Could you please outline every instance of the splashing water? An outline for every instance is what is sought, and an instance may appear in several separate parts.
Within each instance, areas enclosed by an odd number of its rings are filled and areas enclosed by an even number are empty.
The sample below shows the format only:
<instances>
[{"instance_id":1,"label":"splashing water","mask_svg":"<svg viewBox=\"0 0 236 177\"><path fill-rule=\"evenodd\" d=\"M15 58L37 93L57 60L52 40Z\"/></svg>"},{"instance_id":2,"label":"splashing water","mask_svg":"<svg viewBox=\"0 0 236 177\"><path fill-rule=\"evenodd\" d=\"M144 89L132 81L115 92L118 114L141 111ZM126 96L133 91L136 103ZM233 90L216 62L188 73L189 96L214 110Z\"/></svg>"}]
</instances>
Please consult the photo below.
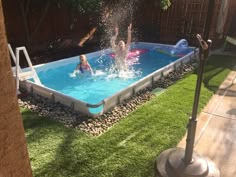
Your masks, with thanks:
<instances>
[{"instance_id":1,"label":"splashing water","mask_svg":"<svg viewBox=\"0 0 236 177\"><path fill-rule=\"evenodd\" d=\"M140 70L135 71L133 68L131 68L125 71L124 70L116 71L113 70L113 71L107 74L106 78L107 80L117 78L125 80L126 79L132 79L141 77L142 73Z\"/></svg>"},{"instance_id":2,"label":"splashing water","mask_svg":"<svg viewBox=\"0 0 236 177\"><path fill-rule=\"evenodd\" d=\"M136 6L134 4L139 1L137 0L119 0L119 1L103 3L102 6L103 8L102 13L100 16L100 25L99 29L101 30L102 29L100 36L101 41L100 46L101 50L111 47L110 40L114 33L116 25L117 26L119 27L119 34L116 40L116 43L121 40L125 41L125 43L127 39L128 27L130 23L131 25L133 18L133 14ZM101 67L106 68L105 72L109 73L109 78L116 77L124 78L128 78L133 77L131 73L135 73L135 71L129 69L127 72L121 71L119 73L115 72L114 65L113 63L108 63L104 61L104 57L100 57L97 62ZM126 63L128 67L136 63L138 63L138 59L137 57L126 61ZM132 38L134 37L135 33L136 32L132 31ZM106 66L103 65L105 64ZM126 74L127 76L124 75Z\"/></svg>"},{"instance_id":3,"label":"splashing water","mask_svg":"<svg viewBox=\"0 0 236 177\"><path fill-rule=\"evenodd\" d=\"M154 47L150 45L150 48L145 48L148 52L143 53L136 57L137 62L135 62L129 66L127 71L118 71L113 68L114 60L110 55L96 56L92 58L88 57L88 61L93 69L94 71L94 75L87 73L72 73L74 70L77 62L70 63L60 66L56 66L51 69L46 69L39 72L38 74L43 85L69 96L86 102L88 103L95 104L108 97L114 94L139 80L139 79L144 77L160 68L161 68L174 61L178 58L174 57L159 52L155 50L149 50Z\"/></svg>"},{"instance_id":4,"label":"splashing water","mask_svg":"<svg viewBox=\"0 0 236 177\"><path fill-rule=\"evenodd\" d=\"M103 4L103 9L100 21L100 29L104 29L101 33L101 49L107 48L110 47L110 41L111 37L114 32L114 29L117 24L119 28L119 32L118 41L122 39L126 42L127 34L127 28L130 23L132 23L134 10L136 1L139 1L137 0L119 0L118 2L114 2ZM133 30L132 35L134 35L134 31Z\"/></svg>"},{"instance_id":5,"label":"splashing water","mask_svg":"<svg viewBox=\"0 0 236 177\"><path fill-rule=\"evenodd\" d=\"M78 71L71 73L69 73L69 77L73 78L77 78L81 79L91 77L89 78L98 79L104 78L102 79L108 80L116 78L123 79L131 79L141 77L142 73L140 70L134 71L136 70L132 67L131 67L127 70L119 70L121 71L116 70L114 66L109 67L111 68L104 68L104 70L94 70L94 74L92 75L89 73L81 73Z\"/></svg>"}]
</instances>

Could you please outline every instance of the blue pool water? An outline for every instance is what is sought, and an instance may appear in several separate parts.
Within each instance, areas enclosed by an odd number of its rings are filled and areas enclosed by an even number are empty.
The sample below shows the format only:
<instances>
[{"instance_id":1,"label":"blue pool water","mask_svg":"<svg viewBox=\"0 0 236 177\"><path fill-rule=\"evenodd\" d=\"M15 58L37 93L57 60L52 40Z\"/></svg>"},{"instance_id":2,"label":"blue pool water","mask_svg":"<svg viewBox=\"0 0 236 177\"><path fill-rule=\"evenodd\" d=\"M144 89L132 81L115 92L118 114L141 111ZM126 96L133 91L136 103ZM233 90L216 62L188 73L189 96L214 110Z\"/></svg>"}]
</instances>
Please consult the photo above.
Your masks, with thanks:
<instances>
[{"instance_id":1,"label":"blue pool water","mask_svg":"<svg viewBox=\"0 0 236 177\"><path fill-rule=\"evenodd\" d=\"M79 61L79 57L75 58L75 62L43 71L40 71L38 74L42 84L49 88L53 89L66 95L80 100L92 104L96 104L104 99L109 97L151 73L177 60L181 56L173 56L157 50L153 50L147 49L147 52L143 53L135 58L130 60L130 71L126 72L116 73L112 72L109 70L114 62L114 60L111 56L107 55L98 56L98 57L88 58L89 63L95 72L95 77L87 74L80 74L76 75L76 76L72 74L75 68ZM186 54L193 50L189 48L185 53Z\"/></svg>"}]
</instances>

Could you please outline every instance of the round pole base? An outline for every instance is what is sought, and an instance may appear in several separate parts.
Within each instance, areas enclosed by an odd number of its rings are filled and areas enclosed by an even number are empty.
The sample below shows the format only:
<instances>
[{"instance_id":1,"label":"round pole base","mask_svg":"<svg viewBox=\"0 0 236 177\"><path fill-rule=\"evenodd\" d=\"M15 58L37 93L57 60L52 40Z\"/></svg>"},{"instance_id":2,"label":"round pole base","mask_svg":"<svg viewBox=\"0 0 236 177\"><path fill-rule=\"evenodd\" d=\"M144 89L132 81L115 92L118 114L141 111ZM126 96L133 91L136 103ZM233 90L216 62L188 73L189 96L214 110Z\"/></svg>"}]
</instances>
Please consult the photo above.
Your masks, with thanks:
<instances>
[{"instance_id":1,"label":"round pole base","mask_svg":"<svg viewBox=\"0 0 236 177\"><path fill-rule=\"evenodd\" d=\"M189 164L185 164L183 160L185 154L185 150L181 148L173 148L164 151L160 154L156 160L155 168L156 172L156 177L220 177L220 173L214 162L209 159L204 157L200 155L195 152L193 153L192 160Z\"/></svg>"}]
</instances>

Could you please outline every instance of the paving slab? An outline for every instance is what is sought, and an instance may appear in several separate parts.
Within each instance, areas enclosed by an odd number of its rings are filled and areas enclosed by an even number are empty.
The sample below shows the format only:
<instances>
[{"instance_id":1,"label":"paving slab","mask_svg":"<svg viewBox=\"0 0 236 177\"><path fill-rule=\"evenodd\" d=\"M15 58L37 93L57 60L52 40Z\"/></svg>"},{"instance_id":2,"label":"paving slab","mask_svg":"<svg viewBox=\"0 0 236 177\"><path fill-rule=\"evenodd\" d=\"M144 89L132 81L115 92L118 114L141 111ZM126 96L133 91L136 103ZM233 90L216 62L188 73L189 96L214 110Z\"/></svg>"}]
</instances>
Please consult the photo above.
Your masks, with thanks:
<instances>
[{"instance_id":1,"label":"paving slab","mask_svg":"<svg viewBox=\"0 0 236 177\"><path fill-rule=\"evenodd\" d=\"M236 71L232 71L221 85L216 93L211 99L207 105L199 115L198 118L197 131L196 129L194 150L200 154L213 160L220 171L222 177L236 177L236 164L235 166L236 158L236 82ZM179 142L178 147L185 148L186 142L186 134L185 137Z\"/></svg>"},{"instance_id":2,"label":"paving slab","mask_svg":"<svg viewBox=\"0 0 236 177\"><path fill-rule=\"evenodd\" d=\"M205 131L207 127L208 123L212 117L212 115L202 112L198 117L198 121L197 126L195 137L195 144L197 143L202 135ZM187 133L186 135L185 133L185 135L182 139L177 146L178 147L180 147L185 148L186 144Z\"/></svg>"},{"instance_id":3,"label":"paving slab","mask_svg":"<svg viewBox=\"0 0 236 177\"><path fill-rule=\"evenodd\" d=\"M228 90L221 102L218 109L215 112L215 114L221 116L229 118L234 119L236 120L236 85L234 85L230 87L230 90Z\"/></svg>"},{"instance_id":4,"label":"paving slab","mask_svg":"<svg viewBox=\"0 0 236 177\"><path fill-rule=\"evenodd\" d=\"M200 154L211 159L211 160L215 162L216 166L218 167L220 171L221 177L232 177L236 176L236 167L235 163L236 159L236 121L222 117L217 116L213 116L209 123L207 128L201 138L198 142L194 149L196 151Z\"/></svg>"},{"instance_id":5,"label":"paving slab","mask_svg":"<svg viewBox=\"0 0 236 177\"><path fill-rule=\"evenodd\" d=\"M235 87L231 87L234 86L233 81L234 81L236 77L236 73L235 71L231 71L233 72L230 72L226 79L224 81L220 86L216 93L213 96L209 102L203 110L203 112L212 113L214 113L219 107L219 102L220 104L222 100L225 95L228 94L228 96L230 95L229 91L231 91L231 93L235 92L236 93Z\"/></svg>"}]
</instances>

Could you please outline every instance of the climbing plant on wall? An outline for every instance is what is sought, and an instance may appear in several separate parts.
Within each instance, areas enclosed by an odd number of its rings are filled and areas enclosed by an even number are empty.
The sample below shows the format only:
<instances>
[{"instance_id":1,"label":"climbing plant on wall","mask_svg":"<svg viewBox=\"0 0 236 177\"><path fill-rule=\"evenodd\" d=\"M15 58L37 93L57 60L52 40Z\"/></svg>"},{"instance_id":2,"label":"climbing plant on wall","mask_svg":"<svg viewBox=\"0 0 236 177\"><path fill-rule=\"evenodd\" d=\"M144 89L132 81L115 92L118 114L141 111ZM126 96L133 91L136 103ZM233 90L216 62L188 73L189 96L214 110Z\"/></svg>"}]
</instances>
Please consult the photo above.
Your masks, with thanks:
<instances>
[{"instance_id":1,"label":"climbing plant on wall","mask_svg":"<svg viewBox=\"0 0 236 177\"><path fill-rule=\"evenodd\" d=\"M159 4L160 2L160 7L164 10L166 10L169 6L170 8L171 3L170 0L160 0L160 1ZM158 1L159 1L159 0L158 0Z\"/></svg>"}]
</instances>

